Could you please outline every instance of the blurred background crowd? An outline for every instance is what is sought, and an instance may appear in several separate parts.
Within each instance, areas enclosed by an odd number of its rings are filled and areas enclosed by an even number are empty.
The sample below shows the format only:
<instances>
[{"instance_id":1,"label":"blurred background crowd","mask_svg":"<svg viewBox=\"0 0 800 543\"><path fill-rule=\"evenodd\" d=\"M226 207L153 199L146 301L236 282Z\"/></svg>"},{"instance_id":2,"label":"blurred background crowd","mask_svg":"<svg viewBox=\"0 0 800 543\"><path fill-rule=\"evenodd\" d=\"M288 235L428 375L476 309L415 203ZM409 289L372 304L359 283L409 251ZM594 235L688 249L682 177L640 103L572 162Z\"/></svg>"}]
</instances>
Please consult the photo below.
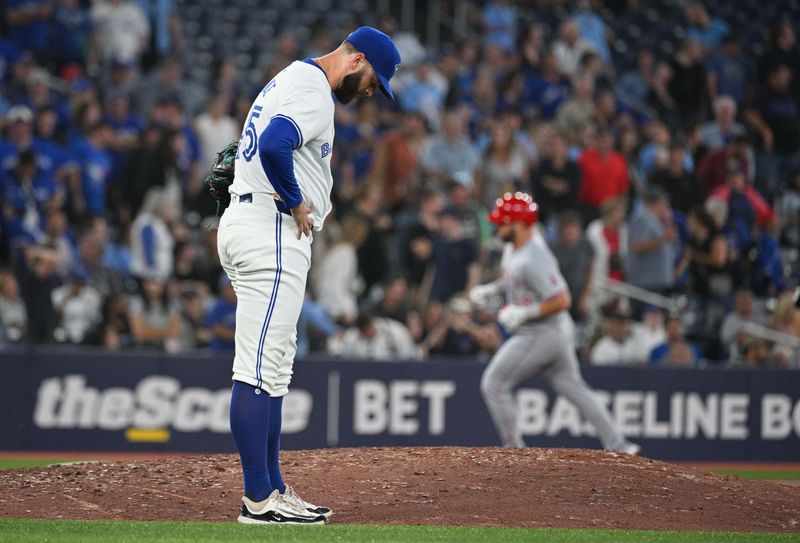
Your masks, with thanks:
<instances>
[{"instance_id":1,"label":"blurred background crowd","mask_svg":"<svg viewBox=\"0 0 800 543\"><path fill-rule=\"evenodd\" d=\"M474 310L464 296L471 286L497 277L502 250L484 216L497 197L507 191L530 191L541 207L538 229L556 254L571 290L582 361L595 364L798 367L800 316L790 293L798 281L800 234L800 56L794 31L800 18L798 1L680 2L675 0L374 2L326 0L280 0L264 6L254 0L8 0L4 2L0 54L0 345L19 343L96 345L108 349L233 350L236 298L217 260L214 204L202 182L217 152L237 138L253 97L284 65L330 51L356 26L372 23L393 36L403 57L394 104L381 97L337 109L333 159L335 211L314 241L313 266L298 330L299 357L315 352L369 359L422 359L434 355L490 356L506 337L490 312Z\"/></svg>"}]
</instances>

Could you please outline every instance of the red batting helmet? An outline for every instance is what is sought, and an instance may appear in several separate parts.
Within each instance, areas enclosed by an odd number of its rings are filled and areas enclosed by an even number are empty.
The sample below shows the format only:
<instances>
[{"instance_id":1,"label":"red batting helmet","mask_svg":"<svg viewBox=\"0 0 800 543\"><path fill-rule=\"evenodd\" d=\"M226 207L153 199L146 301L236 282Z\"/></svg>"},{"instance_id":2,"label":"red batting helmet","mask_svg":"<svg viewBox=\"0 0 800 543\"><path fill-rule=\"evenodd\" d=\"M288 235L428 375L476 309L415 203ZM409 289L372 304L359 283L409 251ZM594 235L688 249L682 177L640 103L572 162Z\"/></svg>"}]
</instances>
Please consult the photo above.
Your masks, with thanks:
<instances>
[{"instance_id":1,"label":"red batting helmet","mask_svg":"<svg viewBox=\"0 0 800 543\"><path fill-rule=\"evenodd\" d=\"M534 225L538 219L539 211L538 205L529 194L519 192L513 193L507 193L502 197L497 199L494 208L488 215L489 221L495 225L508 224L515 221L520 221L529 226Z\"/></svg>"}]
</instances>

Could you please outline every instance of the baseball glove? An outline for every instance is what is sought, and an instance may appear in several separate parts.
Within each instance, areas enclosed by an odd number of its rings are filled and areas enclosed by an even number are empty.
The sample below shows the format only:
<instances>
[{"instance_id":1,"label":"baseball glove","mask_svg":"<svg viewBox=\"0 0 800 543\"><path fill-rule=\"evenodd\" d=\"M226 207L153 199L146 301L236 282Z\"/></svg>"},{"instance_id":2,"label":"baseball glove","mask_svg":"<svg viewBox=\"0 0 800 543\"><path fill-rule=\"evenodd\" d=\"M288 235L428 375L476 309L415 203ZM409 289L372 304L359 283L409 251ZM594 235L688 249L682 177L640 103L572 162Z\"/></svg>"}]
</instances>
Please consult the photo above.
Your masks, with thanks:
<instances>
[{"instance_id":1,"label":"baseball glove","mask_svg":"<svg viewBox=\"0 0 800 543\"><path fill-rule=\"evenodd\" d=\"M217 157L212 166L211 171L205 178L204 183L208 186L210 194L217 202L217 215L219 215L230 205L230 194L228 190L234 179L234 174L235 160L238 150L238 141L234 141L218 153Z\"/></svg>"}]
</instances>

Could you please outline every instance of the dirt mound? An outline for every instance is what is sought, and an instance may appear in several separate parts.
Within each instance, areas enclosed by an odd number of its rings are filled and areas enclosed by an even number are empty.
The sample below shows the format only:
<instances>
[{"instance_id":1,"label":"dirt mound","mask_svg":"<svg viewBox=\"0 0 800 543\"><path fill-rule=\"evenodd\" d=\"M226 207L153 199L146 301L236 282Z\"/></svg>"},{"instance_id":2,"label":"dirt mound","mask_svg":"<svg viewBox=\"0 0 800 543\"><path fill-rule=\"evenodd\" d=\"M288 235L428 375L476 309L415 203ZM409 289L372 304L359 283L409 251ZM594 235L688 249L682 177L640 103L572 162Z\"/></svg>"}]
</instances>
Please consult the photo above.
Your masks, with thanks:
<instances>
[{"instance_id":1,"label":"dirt mound","mask_svg":"<svg viewBox=\"0 0 800 543\"><path fill-rule=\"evenodd\" d=\"M282 457L284 476L308 501L333 507L335 523L416 524L643 529L757 531L800 531L800 488L769 482L744 480L627 455L575 449L549 449L449 448L366 448L285 452ZM241 477L237 457L230 455L182 457L134 462L102 462L0 472L0 517L67 519L209 520L234 521L239 509Z\"/></svg>"}]
</instances>

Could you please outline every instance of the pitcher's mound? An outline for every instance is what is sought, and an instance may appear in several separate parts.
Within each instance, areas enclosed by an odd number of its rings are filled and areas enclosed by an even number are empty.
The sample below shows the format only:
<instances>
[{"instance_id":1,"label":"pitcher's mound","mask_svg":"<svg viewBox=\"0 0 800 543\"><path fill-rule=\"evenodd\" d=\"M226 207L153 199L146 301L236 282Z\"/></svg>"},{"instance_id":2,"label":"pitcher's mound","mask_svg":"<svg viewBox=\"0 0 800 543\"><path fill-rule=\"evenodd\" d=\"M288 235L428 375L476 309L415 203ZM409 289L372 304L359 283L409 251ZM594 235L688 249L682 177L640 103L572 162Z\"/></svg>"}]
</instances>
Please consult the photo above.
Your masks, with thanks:
<instances>
[{"instance_id":1,"label":"pitcher's mound","mask_svg":"<svg viewBox=\"0 0 800 543\"><path fill-rule=\"evenodd\" d=\"M421 524L681 530L770 531L800 531L800 487L746 480L621 454L574 449L445 448L364 448L284 452L282 457L284 477L305 500L334 508L334 523L381 524ZM213 455L130 462L102 462L0 472L0 517L20 518L235 521L240 505L241 476L237 456Z\"/></svg>"}]
</instances>

